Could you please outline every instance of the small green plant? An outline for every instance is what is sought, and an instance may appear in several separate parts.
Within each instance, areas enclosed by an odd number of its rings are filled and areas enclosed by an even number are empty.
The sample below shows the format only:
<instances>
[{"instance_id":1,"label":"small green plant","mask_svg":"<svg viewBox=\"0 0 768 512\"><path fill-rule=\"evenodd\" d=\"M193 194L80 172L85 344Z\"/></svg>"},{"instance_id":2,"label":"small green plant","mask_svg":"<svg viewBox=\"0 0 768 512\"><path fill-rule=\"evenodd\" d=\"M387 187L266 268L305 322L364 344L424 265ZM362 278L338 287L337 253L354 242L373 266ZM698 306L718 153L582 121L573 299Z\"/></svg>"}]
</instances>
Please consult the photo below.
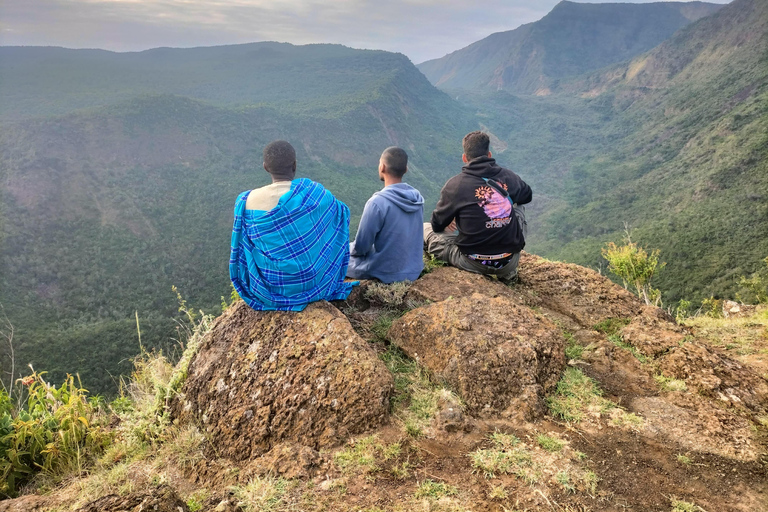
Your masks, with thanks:
<instances>
[{"instance_id":1,"label":"small green plant","mask_svg":"<svg viewBox=\"0 0 768 512\"><path fill-rule=\"evenodd\" d=\"M545 450L551 452L558 452L562 450L565 445L563 441L543 434L537 435L537 443Z\"/></svg>"},{"instance_id":2,"label":"small green plant","mask_svg":"<svg viewBox=\"0 0 768 512\"><path fill-rule=\"evenodd\" d=\"M661 305L661 295L659 290L652 288L651 283L654 276L664 267L666 263L659 263L659 250L653 250L649 253L631 240L629 228L625 225L624 245L619 246L613 242L608 243L601 251L602 255L608 262L608 269L622 280L625 288L633 287L639 297L643 299L646 304Z\"/></svg>"},{"instance_id":3,"label":"small green plant","mask_svg":"<svg viewBox=\"0 0 768 512\"><path fill-rule=\"evenodd\" d=\"M559 471L555 477L556 481L566 490L569 492L575 492L575 486L571 482L569 473L566 471Z\"/></svg>"},{"instance_id":4,"label":"small green plant","mask_svg":"<svg viewBox=\"0 0 768 512\"><path fill-rule=\"evenodd\" d=\"M723 318L723 300L712 297L703 299L701 308L703 313L707 316L711 318Z\"/></svg>"},{"instance_id":5,"label":"small green plant","mask_svg":"<svg viewBox=\"0 0 768 512\"><path fill-rule=\"evenodd\" d=\"M675 319L677 323L681 323L691 316L691 310L692 304L689 300L681 299L675 308Z\"/></svg>"},{"instance_id":6,"label":"small green plant","mask_svg":"<svg viewBox=\"0 0 768 512\"><path fill-rule=\"evenodd\" d=\"M745 302L753 302L763 304L768 302L768 256L764 260L766 267L748 277L742 276L739 281L739 285L742 289L737 298Z\"/></svg>"},{"instance_id":7,"label":"small green plant","mask_svg":"<svg viewBox=\"0 0 768 512\"><path fill-rule=\"evenodd\" d=\"M626 326L630 323L630 318L608 318L594 325L593 328L598 331L610 336L612 335L616 335Z\"/></svg>"},{"instance_id":8,"label":"small green plant","mask_svg":"<svg viewBox=\"0 0 768 512\"><path fill-rule=\"evenodd\" d=\"M431 480L425 480L419 484L415 496L417 499L422 498L426 498L434 500L438 500L443 497L454 496L458 494L458 489L455 487L442 482L435 482Z\"/></svg>"},{"instance_id":9,"label":"small green plant","mask_svg":"<svg viewBox=\"0 0 768 512\"><path fill-rule=\"evenodd\" d=\"M79 471L104 451L112 441L112 435L103 428L107 417L88 400L87 391L69 374L62 385L58 387L48 384L43 378L44 372L38 373L33 371L32 375L19 380L21 384L27 387L28 398L24 407L19 410L5 391L0 392L0 495L13 496L19 487L31 479L36 473L43 471L55 477L74 471Z\"/></svg>"},{"instance_id":10,"label":"small green plant","mask_svg":"<svg viewBox=\"0 0 768 512\"><path fill-rule=\"evenodd\" d=\"M424 263L424 268L421 274L421 276L425 275L433 271L438 268L444 267L446 264L445 262L436 258L433 254L424 253L423 257Z\"/></svg>"},{"instance_id":11,"label":"small green plant","mask_svg":"<svg viewBox=\"0 0 768 512\"><path fill-rule=\"evenodd\" d=\"M503 484L497 486L492 486L492 487L488 495L489 499L496 500L505 500L508 498L509 494Z\"/></svg>"},{"instance_id":12,"label":"small green plant","mask_svg":"<svg viewBox=\"0 0 768 512\"><path fill-rule=\"evenodd\" d=\"M682 454L678 454L676 457L677 461L682 464L686 465L690 465L693 461L686 455Z\"/></svg>"},{"instance_id":13,"label":"small green plant","mask_svg":"<svg viewBox=\"0 0 768 512\"><path fill-rule=\"evenodd\" d=\"M190 495L186 502L190 512L197 512L203 509L204 504L209 495L208 491L204 489L196 491L191 495Z\"/></svg>"},{"instance_id":14,"label":"small green plant","mask_svg":"<svg viewBox=\"0 0 768 512\"><path fill-rule=\"evenodd\" d=\"M364 297L373 302L389 307L398 309L403 307L406 301L406 295L410 286L410 282L404 281L387 284L375 282L370 284L365 291Z\"/></svg>"}]
</instances>

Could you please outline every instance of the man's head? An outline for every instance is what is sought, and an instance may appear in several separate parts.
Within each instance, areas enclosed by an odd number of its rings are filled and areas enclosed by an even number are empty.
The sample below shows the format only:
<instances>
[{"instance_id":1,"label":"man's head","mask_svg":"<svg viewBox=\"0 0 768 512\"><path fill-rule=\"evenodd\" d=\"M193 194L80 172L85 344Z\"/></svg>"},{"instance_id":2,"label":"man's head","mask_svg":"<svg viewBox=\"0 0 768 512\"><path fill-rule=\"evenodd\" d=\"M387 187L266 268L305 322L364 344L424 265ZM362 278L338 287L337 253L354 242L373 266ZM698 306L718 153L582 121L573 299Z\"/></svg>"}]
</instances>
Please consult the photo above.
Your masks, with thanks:
<instances>
[{"instance_id":1,"label":"man's head","mask_svg":"<svg viewBox=\"0 0 768 512\"><path fill-rule=\"evenodd\" d=\"M464 137L462 142L463 148L463 160L467 162L475 158L483 156L491 157L490 148L490 139L487 133L479 131L474 131L469 133Z\"/></svg>"},{"instance_id":2,"label":"man's head","mask_svg":"<svg viewBox=\"0 0 768 512\"><path fill-rule=\"evenodd\" d=\"M385 175L389 176L389 179L400 180L407 171L408 156L404 150L398 147L393 146L385 149L381 156L379 166L379 176L382 181L385 181Z\"/></svg>"},{"instance_id":3,"label":"man's head","mask_svg":"<svg viewBox=\"0 0 768 512\"><path fill-rule=\"evenodd\" d=\"M272 176L273 181L286 180L291 180L294 178L296 169L296 154L292 145L286 141L278 140L270 143L263 149L263 163L264 169Z\"/></svg>"}]
</instances>

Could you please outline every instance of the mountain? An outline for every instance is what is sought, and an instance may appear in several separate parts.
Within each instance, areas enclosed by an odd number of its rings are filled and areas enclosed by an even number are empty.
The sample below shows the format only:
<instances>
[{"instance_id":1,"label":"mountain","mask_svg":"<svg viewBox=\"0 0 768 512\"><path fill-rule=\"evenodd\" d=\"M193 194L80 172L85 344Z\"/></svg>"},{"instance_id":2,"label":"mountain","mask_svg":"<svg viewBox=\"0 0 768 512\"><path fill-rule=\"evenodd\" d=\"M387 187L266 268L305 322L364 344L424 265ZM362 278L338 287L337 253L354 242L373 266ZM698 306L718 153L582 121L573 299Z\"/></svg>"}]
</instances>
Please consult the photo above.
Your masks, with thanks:
<instances>
[{"instance_id":1,"label":"mountain","mask_svg":"<svg viewBox=\"0 0 768 512\"><path fill-rule=\"evenodd\" d=\"M510 31L497 33L441 58L424 62L418 66L433 84L444 89L478 89L505 90L517 93L545 95L564 77L578 75L629 59L658 45L687 24L716 12L722 5L699 2L678 3L674 2L639 4L585 4L563 1L542 19Z\"/></svg>"},{"instance_id":2,"label":"mountain","mask_svg":"<svg viewBox=\"0 0 768 512\"><path fill-rule=\"evenodd\" d=\"M367 198L381 186L376 173L380 152L390 144L405 147L411 158L407 180L433 201L445 179L460 169L460 137L477 126L474 118L445 94L435 89L405 56L383 52L358 51L332 45L300 47L269 43L208 49L164 50L130 54L38 48L2 48L3 65L12 61L13 79L3 72L3 90L14 102L3 102L6 118L0 131L0 194L3 220L0 250L0 303L15 327L16 354L21 366L29 362L58 376L78 371L91 390L114 392L116 375L130 371L130 358L140 351L134 312L138 312L143 347L173 350L174 339L184 339L173 319L178 316L174 284L192 305L215 311L222 295L229 296L227 261L234 199L240 192L269 182L261 164L261 149L272 140L285 137L297 148L299 175L319 180L353 210L353 232ZM57 73L68 66L72 70L61 95L56 90ZM32 75L47 80L36 89L25 85ZM33 112L21 107L37 103ZM124 59L130 71L121 71Z\"/></svg>"},{"instance_id":3,"label":"mountain","mask_svg":"<svg viewBox=\"0 0 768 512\"><path fill-rule=\"evenodd\" d=\"M558 89L560 102L582 100L606 115L613 138L590 153L571 160L562 176L560 202L545 213L537 237L543 254L597 265L596 249L609 238L619 238L623 221L630 223L638 240L660 249L669 264L659 283L673 301L679 298L700 299L715 294L736 294L738 277L756 271L768 250L768 144L768 4L758 0L736 0L715 14L685 28L655 49L624 64L564 84Z\"/></svg>"}]
</instances>

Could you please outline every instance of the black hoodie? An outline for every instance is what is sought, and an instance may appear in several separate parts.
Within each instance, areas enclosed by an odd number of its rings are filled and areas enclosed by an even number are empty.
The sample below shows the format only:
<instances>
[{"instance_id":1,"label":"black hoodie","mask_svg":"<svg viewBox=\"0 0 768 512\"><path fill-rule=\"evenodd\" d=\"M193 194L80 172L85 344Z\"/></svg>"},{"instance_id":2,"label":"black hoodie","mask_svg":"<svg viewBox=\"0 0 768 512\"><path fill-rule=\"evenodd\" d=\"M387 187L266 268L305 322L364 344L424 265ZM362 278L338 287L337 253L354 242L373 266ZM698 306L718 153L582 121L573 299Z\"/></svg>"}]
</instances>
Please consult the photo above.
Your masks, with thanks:
<instances>
[{"instance_id":1,"label":"black hoodie","mask_svg":"<svg viewBox=\"0 0 768 512\"><path fill-rule=\"evenodd\" d=\"M462 168L462 172L448 180L441 192L440 198L431 218L432 229L436 232L443 232L455 217L459 232L456 244L465 255L473 254L492 255L507 253L516 253L523 249L525 242L522 231L508 199L494 188L495 183L505 189L514 203L522 205L530 202L532 198L531 188L515 173L497 165L495 159L485 156L473 159ZM491 183L486 182L483 178L490 179Z\"/></svg>"}]
</instances>

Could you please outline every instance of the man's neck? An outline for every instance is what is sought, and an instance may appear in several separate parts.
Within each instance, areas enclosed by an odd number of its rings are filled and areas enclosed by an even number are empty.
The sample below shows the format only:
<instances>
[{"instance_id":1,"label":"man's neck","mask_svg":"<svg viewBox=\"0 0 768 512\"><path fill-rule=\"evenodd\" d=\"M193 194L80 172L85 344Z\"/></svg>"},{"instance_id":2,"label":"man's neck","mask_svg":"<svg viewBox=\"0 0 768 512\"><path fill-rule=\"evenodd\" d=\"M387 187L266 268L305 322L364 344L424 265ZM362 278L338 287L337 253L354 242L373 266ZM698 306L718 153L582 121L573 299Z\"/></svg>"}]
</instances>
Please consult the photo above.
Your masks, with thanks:
<instances>
[{"instance_id":1,"label":"man's neck","mask_svg":"<svg viewBox=\"0 0 768 512\"><path fill-rule=\"evenodd\" d=\"M272 177L272 184L283 182L289 182L293 180L293 178L287 177Z\"/></svg>"},{"instance_id":2,"label":"man's neck","mask_svg":"<svg viewBox=\"0 0 768 512\"><path fill-rule=\"evenodd\" d=\"M385 187L396 184L402 183L402 179L400 178L389 177L389 176L385 174L384 181L384 183Z\"/></svg>"}]
</instances>

